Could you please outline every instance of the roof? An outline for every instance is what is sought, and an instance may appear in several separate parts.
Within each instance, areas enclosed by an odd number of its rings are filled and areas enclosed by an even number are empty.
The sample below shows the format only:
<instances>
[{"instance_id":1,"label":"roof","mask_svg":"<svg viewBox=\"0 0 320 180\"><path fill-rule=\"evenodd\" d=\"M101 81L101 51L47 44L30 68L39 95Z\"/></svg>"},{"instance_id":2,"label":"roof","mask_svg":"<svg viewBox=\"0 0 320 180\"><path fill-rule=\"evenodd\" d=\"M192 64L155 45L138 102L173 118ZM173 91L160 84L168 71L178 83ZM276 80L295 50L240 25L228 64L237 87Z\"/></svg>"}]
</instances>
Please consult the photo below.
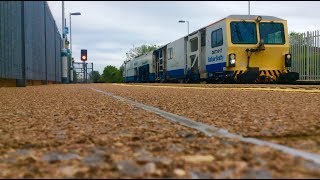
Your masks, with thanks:
<instances>
[{"instance_id":1,"label":"roof","mask_svg":"<svg viewBox=\"0 0 320 180\"><path fill-rule=\"evenodd\" d=\"M157 51L161 49L171 43L167 43L167 44L161 46L154 50L155 51Z\"/></svg>"},{"instance_id":2,"label":"roof","mask_svg":"<svg viewBox=\"0 0 320 180\"><path fill-rule=\"evenodd\" d=\"M271 20L269 21L278 20L285 20L283 19L272 16L256 15L230 15L224 18L214 22L208 25L198 29L190 33L189 34L189 36L197 32L198 31L210 26L226 19L231 19L250 20L254 20L258 17L256 16L261 16L262 18L262 20ZM155 51L159 50L171 43L171 42L170 42L154 50ZM186 36L180 37L182 38L186 38L188 35L184 35ZM147 55L145 54L144 54L142 55ZM173 42L175 41L171 41ZM150 53L149 51L148 53ZM142 56L141 54L140 56Z\"/></svg>"},{"instance_id":3,"label":"roof","mask_svg":"<svg viewBox=\"0 0 320 180\"><path fill-rule=\"evenodd\" d=\"M283 19L272 16L255 15L254 15L230 15L225 18L232 19L239 19L250 20L254 20L258 17L256 16L261 16L262 18L262 20L271 20L269 21L276 20L285 20Z\"/></svg>"},{"instance_id":4,"label":"roof","mask_svg":"<svg viewBox=\"0 0 320 180\"><path fill-rule=\"evenodd\" d=\"M254 20L259 16L263 17L262 18L262 20L271 20L269 21L276 20L285 20L283 19L272 16L256 15L230 15L224 18L214 22L208 25L198 29L190 33L189 35L191 35L197 32L198 31L210 26L226 19L238 19L243 20L241 19L246 20ZM183 36L186 37L188 36Z\"/></svg>"}]
</instances>

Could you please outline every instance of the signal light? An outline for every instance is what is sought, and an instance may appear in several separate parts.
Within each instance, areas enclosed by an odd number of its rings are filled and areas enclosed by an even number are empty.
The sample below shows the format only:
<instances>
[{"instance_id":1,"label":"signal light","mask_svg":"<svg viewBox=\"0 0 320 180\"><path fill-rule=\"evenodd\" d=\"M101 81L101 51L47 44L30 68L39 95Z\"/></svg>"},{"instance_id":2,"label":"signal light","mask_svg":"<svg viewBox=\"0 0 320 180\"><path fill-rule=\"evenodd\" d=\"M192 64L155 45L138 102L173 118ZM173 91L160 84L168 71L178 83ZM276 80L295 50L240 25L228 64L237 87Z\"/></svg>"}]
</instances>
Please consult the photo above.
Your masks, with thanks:
<instances>
[{"instance_id":1,"label":"signal light","mask_svg":"<svg viewBox=\"0 0 320 180\"><path fill-rule=\"evenodd\" d=\"M81 61L87 61L87 50L86 49L82 49L81 52Z\"/></svg>"}]
</instances>

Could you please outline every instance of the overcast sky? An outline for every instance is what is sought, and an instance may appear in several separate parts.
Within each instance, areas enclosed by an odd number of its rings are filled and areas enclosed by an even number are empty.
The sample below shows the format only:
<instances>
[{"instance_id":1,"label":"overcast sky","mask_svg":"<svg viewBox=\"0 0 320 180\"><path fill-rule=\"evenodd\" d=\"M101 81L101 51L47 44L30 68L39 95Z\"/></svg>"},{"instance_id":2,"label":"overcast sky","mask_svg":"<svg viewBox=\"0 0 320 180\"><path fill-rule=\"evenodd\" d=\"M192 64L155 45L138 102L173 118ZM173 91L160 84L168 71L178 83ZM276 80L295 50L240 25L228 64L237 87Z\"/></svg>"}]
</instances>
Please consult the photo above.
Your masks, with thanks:
<instances>
[{"instance_id":1,"label":"overcast sky","mask_svg":"<svg viewBox=\"0 0 320 180\"><path fill-rule=\"evenodd\" d=\"M143 44L150 44L163 45L178 39L187 34L187 24L178 23L179 20L188 20L190 23L189 27L191 32L214 22L232 14L248 14L248 1L168 1L65 1L65 13L67 20L67 26L69 26L69 12L81 12L82 16L72 16L72 45L74 57L76 62L80 62L80 49L88 49L88 62L94 64L94 69L102 73L104 67L108 65L113 65L119 68L125 59L125 53L130 50L133 46L137 47ZM314 1L251 1L251 15L267 15L279 17L288 21L288 27L289 31L303 32L313 30L320 30L320 2ZM60 32L62 19L61 1L47 1L57 24Z\"/></svg>"}]
</instances>

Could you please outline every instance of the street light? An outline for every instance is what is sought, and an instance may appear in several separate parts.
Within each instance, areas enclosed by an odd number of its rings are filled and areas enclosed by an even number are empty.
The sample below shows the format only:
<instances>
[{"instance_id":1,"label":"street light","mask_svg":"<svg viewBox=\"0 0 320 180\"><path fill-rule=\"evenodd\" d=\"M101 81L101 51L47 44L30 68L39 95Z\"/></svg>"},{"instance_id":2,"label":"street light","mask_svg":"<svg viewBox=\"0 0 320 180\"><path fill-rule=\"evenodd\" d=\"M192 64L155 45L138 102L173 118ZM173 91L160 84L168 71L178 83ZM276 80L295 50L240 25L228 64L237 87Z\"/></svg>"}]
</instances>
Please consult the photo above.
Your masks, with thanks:
<instances>
[{"instance_id":1,"label":"street light","mask_svg":"<svg viewBox=\"0 0 320 180\"><path fill-rule=\"evenodd\" d=\"M188 28L188 37L189 35L189 21L181 20L179 20L179 23L183 23L187 22Z\"/></svg>"},{"instance_id":2,"label":"street light","mask_svg":"<svg viewBox=\"0 0 320 180\"><path fill-rule=\"evenodd\" d=\"M70 52L72 56L72 38L71 25L71 16L74 15L81 15L81 13L79 12L74 12L76 13L71 13L69 14L70 20Z\"/></svg>"},{"instance_id":3,"label":"street light","mask_svg":"<svg viewBox=\"0 0 320 180\"><path fill-rule=\"evenodd\" d=\"M74 12L76 13L71 13L69 14L70 22L70 48L71 60L70 75L70 81L73 82L73 63L72 59L73 61L72 54L72 39L71 24L71 16L74 15L81 15L81 13L79 12Z\"/></svg>"}]
</instances>

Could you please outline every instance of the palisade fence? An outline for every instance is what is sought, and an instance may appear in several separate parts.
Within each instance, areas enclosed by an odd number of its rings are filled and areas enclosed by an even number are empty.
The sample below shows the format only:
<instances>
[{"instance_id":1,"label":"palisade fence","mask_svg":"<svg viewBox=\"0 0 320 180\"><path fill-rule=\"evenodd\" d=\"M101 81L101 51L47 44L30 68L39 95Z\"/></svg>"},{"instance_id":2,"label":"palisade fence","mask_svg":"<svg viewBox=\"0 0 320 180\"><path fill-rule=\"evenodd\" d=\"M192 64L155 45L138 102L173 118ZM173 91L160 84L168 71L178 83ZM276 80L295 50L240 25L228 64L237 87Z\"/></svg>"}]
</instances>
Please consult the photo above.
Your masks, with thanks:
<instances>
[{"instance_id":1,"label":"palisade fence","mask_svg":"<svg viewBox=\"0 0 320 180\"><path fill-rule=\"evenodd\" d=\"M290 69L291 71L298 72L300 77L299 80L306 81L320 81L320 38L319 29L318 31L314 31L302 33L295 33L290 36L290 51L292 55L292 66Z\"/></svg>"},{"instance_id":2,"label":"palisade fence","mask_svg":"<svg viewBox=\"0 0 320 180\"><path fill-rule=\"evenodd\" d=\"M0 1L0 79L10 79L17 80L17 86L26 86L26 80L39 80L45 83L49 81L54 82L61 82L61 57L62 39L52 14L46 1Z\"/></svg>"}]
</instances>

